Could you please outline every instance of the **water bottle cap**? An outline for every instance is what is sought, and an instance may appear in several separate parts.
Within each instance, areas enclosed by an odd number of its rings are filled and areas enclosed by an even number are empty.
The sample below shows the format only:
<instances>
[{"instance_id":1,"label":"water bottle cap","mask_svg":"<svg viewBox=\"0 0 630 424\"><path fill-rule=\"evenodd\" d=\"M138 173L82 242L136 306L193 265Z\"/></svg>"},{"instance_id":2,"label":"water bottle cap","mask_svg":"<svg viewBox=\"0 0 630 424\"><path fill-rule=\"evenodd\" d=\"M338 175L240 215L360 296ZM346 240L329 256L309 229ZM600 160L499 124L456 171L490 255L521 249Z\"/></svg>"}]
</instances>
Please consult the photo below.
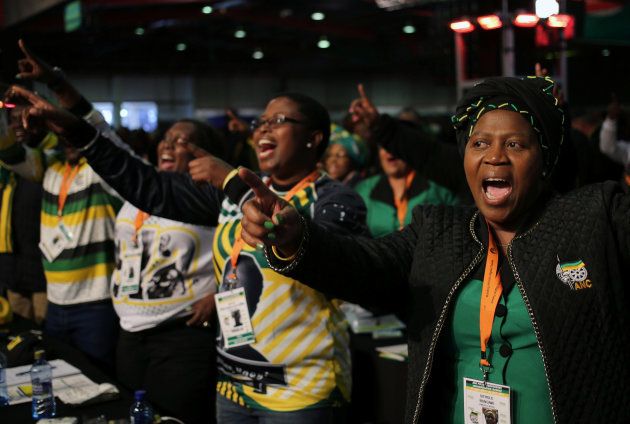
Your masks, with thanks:
<instances>
[{"instance_id":1,"label":"water bottle cap","mask_svg":"<svg viewBox=\"0 0 630 424\"><path fill-rule=\"evenodd\" d=\"M35 360L39 360L40 359L45 358L45 351L43 350L37 350L36 352L35 350L34 356Z\"/></svg>"},{"instance_id":2,"label":"water bottle cap","mask_svg":"<svg viewBox=\"0 0 630 424\"><path fill-rule=\"evenodd\" d=\"M136 390L135 393L135 400L139 401L143 400L146 394L146 391L144 390Z\"/></svg>"}]
</instances>

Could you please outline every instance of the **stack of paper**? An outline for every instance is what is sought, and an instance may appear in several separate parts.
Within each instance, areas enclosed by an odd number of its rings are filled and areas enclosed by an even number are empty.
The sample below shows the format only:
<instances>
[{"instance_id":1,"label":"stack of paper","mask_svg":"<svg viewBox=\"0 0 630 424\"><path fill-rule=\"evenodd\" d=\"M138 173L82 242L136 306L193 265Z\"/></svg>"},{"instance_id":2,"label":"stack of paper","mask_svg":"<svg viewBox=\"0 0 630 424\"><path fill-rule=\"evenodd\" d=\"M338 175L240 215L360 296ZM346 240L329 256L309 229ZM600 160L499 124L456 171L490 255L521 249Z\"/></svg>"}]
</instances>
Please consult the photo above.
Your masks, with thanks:
<instances>
[{"instance_id":1,"label":"stack of paper","mask_svg":"<svg viewBox=\"0 0 630 424\"><path fill-rule=\"evenodd\" d=\"M406 361L408 357L408 344L400 344L397 345L378 347L375 349L379 352L379 356L383 358L396 360L399 361Z\"/></svg>"},{"instance_id":2,"label":"stack of paper","mask_svg":"<svg viewBox=\"0 0 630 424\"><path fill-rule=\"evenodd\" d=\"M53 394L63 402L69 404L81 404L109 399L117 396L119 392L116 387L110 384L96 384L80 372L80 370L63 360L58 359L49 361L52 368L53 380ZM32 390L30 379L30 371L31 365L26 365L18 367L8 368L6 372L9 400L9 405L31 402Z\"/></svg>"},{"instance_id":3,"label":"stack of paper","mask_svg":"<svg viewBox=\"0 0 630 424\"><path fill-rule=\"evenodd\" d=\"M380 316L375 316L369 311L358 305L345 302L339 307L343 312L352 330L355 334L372 333L376 334L385 332L397 336L403 335L398 331L405 328L405 324L398 319L395 315L391 314Z\"/></svg>"}]
</instances>

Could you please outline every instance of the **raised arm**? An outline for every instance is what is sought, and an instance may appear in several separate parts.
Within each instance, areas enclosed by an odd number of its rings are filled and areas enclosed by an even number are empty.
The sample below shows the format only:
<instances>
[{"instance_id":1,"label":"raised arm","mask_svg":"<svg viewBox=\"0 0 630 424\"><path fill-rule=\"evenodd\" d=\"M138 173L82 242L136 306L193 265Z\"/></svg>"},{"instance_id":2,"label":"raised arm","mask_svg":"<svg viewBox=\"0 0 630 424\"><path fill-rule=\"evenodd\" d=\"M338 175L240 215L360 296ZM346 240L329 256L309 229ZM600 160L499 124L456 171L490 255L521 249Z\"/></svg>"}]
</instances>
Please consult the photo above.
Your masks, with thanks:
<instances>
[{"instance_id":1,"label":"raised arm","mask_svg":"<svg viewBox=\"0 0 630 424\"><path fill-rule=\"evenodd\" d=\"M369 130L371 142L379 144L393 154L406 162L417 172L426 178L432 180L457 194L460 198L468 199L470 195L463 170L462 158L458 151L456 146L438 141L425 132L412 127L386 114L380 114L365 92L363 87L360 83L358 87L359 97L352 101L349 111L352 115L354 121L362 121Z\"/></svg>"},{"instance_id":2,"label":"raised arm","mask_svg":"<svg viewBox=\"0 0 630 424\"><path fill-rule=\"evenodd\" d=\"M50 130L62 135L70 143L81 151L95 171L118 193L137 207L149 213L175 220L201 225L215 225L218 218L222 196L220 191L206 183L196 184L189 175L166 172L159 172L153 167L101 135L94 127L65 110L57 107L22 87L12 86L7 93L7 99L24 99L30 106L24 110L22 119L26 128L36 120L42 120Z\"/></svg>"},{"instance_id":3,"label":"raised arm","mask_svg":"<svg viewBox=\"0 0 630 424\"><path fill-rule=\"evenodd\" d=\"M240 169L239 177L254 190L255 198L243 205L242 237L250 245L264 245L269 263L276 270L292 277L330 296L366 305L399 306L407 297L407 285L417 233L414 225L383 239L373 240L363 237L345 236L302 218L296 210L269 190L250 170ZM274 223L272 227L267 222Z\"/></svg>"}]
</instances>

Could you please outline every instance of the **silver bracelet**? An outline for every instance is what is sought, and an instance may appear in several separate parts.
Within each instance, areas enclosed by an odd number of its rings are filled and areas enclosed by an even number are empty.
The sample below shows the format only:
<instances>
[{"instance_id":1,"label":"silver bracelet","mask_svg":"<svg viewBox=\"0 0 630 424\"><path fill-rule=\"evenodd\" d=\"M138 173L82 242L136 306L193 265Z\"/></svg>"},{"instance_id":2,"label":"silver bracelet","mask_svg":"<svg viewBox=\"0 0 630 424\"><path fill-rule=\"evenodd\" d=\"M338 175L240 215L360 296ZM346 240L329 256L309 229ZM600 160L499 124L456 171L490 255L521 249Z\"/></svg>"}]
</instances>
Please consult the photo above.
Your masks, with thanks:
<instances>
[{"instance_id":1,"label":"silver bracelet","mask_svg":"<svg viewBox=\"0 0 630 424\"><path fill-rule=\"evenodd\" d=\"M283 267L279 267L273 264L279 262L269 247L266 244L264 248L264 253L270 268L274 271L281 274L285 274L290 272L297 268L305 254L310 237L307 223L305 218L301 214L300 217L303 229L302 239L297 252L293 260Z\"/></svg>"}]
</instances>

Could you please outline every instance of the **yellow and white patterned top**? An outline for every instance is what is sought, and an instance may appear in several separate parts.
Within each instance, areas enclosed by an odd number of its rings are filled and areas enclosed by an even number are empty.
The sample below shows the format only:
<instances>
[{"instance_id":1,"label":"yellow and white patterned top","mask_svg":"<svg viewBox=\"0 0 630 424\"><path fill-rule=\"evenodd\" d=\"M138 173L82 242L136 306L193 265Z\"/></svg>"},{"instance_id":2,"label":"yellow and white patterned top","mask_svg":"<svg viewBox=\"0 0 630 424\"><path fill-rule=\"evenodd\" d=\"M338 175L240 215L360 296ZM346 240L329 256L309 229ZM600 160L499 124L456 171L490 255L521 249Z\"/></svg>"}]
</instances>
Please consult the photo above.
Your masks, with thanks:
<instances>
[{"instance_id":1,"label":"yellow and white patterned top","mask_svg":"<svg viewBox=\"0 0 630 424\"><path fill-rule=\"evenodd\" d=\"M239 257L237 268L238 286L244 287L249 311L256 340L254 344L225 349L221 334L218 339L218 366L219 372L218 393L237 403L258 409L278 411L291 411L339 404L343 399L349 400L351 385L351 368L347 324L335 301L293 279L280 275L269 268L263 252L245 245ZM230 256L235 240L241 229L241 212L235 204L227 199L223 202L213 246L217 281L221 281L220 291L227 290L225 280L232 268ZM333 183L328 177L323 176L296 193L290 201L301 213L317 220L317 214L326 214L331 220L335 214L332 207L323 212L316 209L319 188ZM341 218L342 222L345 214L342 208Z\"/></svg>"}]
</instances>

